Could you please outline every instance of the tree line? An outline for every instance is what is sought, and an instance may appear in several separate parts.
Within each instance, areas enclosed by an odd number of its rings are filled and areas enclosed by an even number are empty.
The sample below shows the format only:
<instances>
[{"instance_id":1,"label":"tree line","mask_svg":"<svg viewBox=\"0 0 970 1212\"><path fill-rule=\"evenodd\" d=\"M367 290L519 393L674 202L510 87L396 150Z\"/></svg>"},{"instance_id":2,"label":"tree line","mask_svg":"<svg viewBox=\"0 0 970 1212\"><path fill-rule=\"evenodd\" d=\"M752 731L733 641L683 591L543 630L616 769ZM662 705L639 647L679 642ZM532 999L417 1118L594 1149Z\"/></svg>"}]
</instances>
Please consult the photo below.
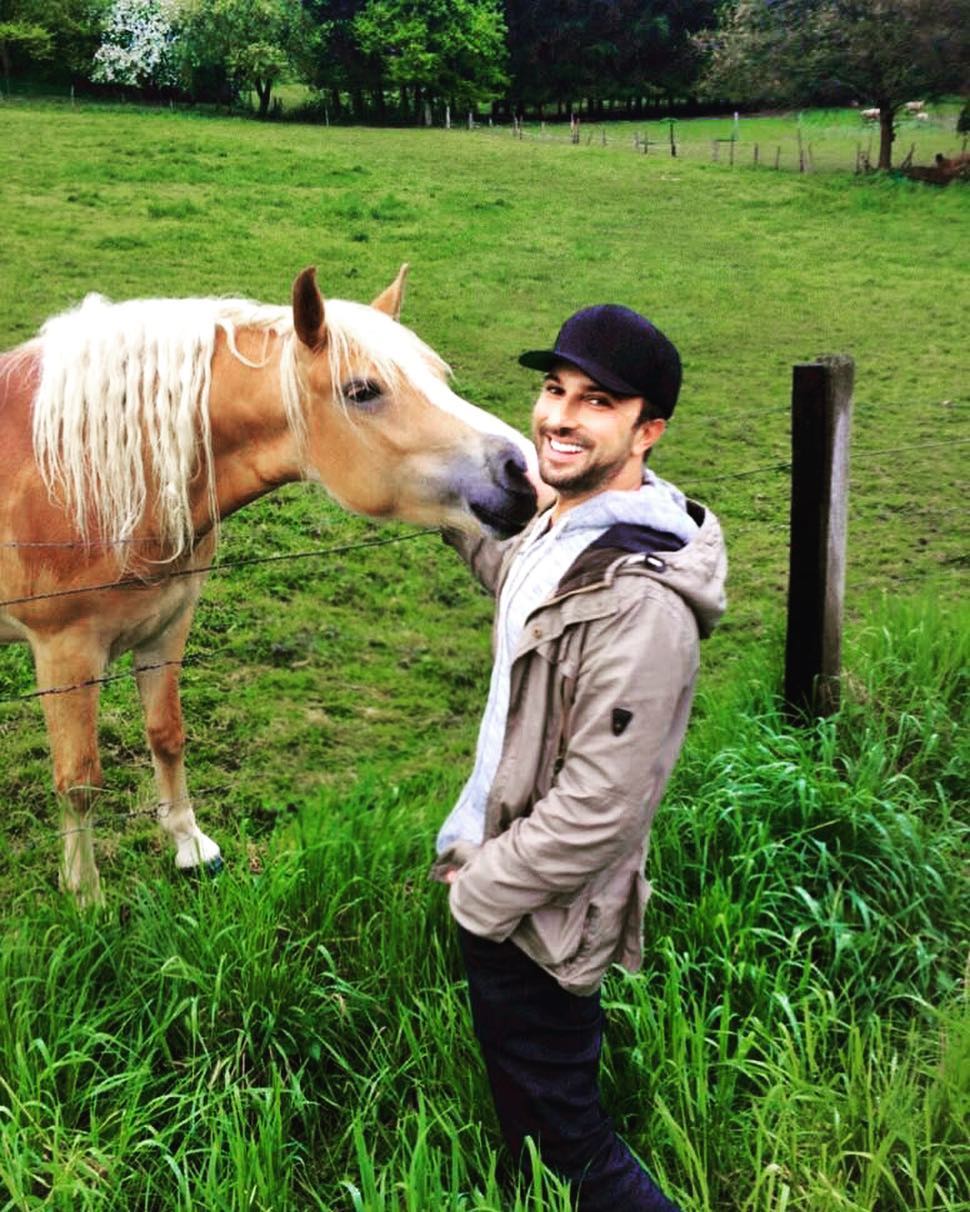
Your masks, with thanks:
<instances>
[{"instance_id":1,"label":"tree line","mask_svg":"<svg viewBox=\"0 0 970 1212\"><path fill-rule=\"evenodd\" d=\"M0 0L0 61L8 90L15 75L46 73L77 83L230 105L255 92L261 116L272 113L274 89L283 81L302 81L313 91L308 116L370 121L439 121L446 106L457 120L469 111L503 117L637 116L693 104L809 104L854 102L879 108L883 134L880 165L888 168L896 114L907 100L970 88L970 0Z\"/></svg>"},{"instance_id":2,"label":"tree line","mask_svg":"<svg viewBox=\"0 0 970 1212\"><path fill-rule=\"evenodd\" d=\"M224 102L255 91L261 114L269 112L274 86L284 80L301 81L315 89L333 117L422 120L428 106L459 112L493 106L500 113L568 116L572 111L640 113L646 107L696 97L701 56L691 37L713 22L717 0L0 0L0 48L5 74L49 68L77 83L88 82Z\"/></svg>"}]
</instances>

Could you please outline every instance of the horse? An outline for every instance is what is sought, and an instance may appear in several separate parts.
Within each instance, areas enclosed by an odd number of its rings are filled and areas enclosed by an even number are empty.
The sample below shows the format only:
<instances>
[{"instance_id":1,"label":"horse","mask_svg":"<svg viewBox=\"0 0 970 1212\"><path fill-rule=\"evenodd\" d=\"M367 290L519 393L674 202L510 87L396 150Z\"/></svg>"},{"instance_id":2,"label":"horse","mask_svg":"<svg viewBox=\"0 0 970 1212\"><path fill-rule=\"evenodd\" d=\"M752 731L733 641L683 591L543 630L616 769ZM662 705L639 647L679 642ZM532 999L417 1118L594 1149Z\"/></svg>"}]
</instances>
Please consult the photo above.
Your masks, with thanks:
<instances>
[{"instance_id":1,"label":"horse","mask_svg":"<svg viewBox=\"0 0 970 1212\"><path fill-rule=\"evenodd\" d=\"M536 510L535 449L519 432L453 393L444 361L399 320L407 265L371 305L323 298L311 266L292 283L292 306L263 305L246 299L151 299L115 303L90 294L79 307L47 320L35 338L0 356L0 643L27 642L32 650L64 825L60 885L82 904L102 899L90 815L103 780L97 738L98 690L110 661L131 650L158 794L158 820L175 846L175 867L183 871L217 870L221 848L197 826L186 778L179 674L193 614L217 544L220 520L279 486L299 479L317 482L344 508L367 516L511 536Z\"/></svg>"}]
</instances>

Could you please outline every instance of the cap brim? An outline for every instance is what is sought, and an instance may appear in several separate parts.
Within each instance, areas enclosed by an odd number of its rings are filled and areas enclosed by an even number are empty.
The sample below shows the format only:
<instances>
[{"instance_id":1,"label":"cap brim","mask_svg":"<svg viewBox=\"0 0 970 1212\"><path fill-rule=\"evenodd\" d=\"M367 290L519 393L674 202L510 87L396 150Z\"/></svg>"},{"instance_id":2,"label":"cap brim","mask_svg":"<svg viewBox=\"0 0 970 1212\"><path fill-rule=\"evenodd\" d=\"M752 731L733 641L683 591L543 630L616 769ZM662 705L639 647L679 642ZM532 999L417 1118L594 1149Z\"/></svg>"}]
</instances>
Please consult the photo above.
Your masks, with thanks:
<instances>
[{"instance_id":1,"label":"cap brim","mask_svg":"<svg viewBox=\"0 0 970 1212\"><path fill-rule=\"evenodd\" d=\"M546 372L559 362L575 366L586 374L598 384L609 391L624 397L642 397L642 392L616 376L590 359L570 357L555 351L539 351L524 352L518 359L521 366Z\"/></svg>"},{"instance_id":2,"label":"cap brim","mask_svg":"<svg viewBox=\"0 0 970 1212\"><path fill-rule=\"evenodd\" d=\"M558 358L553 351L536 350L523 353L518 359L519 364L526 368L547 371Z\"/></svg>"}]
</instances>

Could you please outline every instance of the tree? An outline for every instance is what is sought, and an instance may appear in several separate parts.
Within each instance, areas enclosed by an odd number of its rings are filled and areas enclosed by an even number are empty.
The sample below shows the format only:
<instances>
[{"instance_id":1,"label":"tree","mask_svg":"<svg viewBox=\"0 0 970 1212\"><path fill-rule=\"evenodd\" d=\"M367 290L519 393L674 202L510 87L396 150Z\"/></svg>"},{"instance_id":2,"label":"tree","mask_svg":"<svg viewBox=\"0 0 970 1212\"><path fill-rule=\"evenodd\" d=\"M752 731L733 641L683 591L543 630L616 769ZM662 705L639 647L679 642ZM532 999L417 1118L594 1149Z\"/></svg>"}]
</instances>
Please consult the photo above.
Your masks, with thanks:
<instances>
[{"instance_id":1,"label":"tree","mask_svg":"<svg viewBox=\"0 0 970 1212\"><path fill-rule=\"evenodd\" d=\"M891 168L896 115L908 99L935 99L947 90L964 91L970 70L970 0L738 0L723 13L719 27L697 39L710 58L702 85L709 95L740 101L775 101L805 105L837 95L850 97L880 110L880 169Z\"/></svg>"},{"instance_id":2,"label":"tree","mask_svg":"<svg viewBox=\"0 0 970 1212\"><path fill-rule=\"evenodd\" d=\"M364 53L382 59L384 80L406 92L412 90L416 110L420 99L440 98L460 108L472 107L497 95L507 82L504 69L506 58L504 22L498 0L369 0L353 21L357 44Z\"/></svg>"},{"instance_id":3,"label":"tree","mask_svg":"<svg viewBox=\"0 0 970 1212\"><path fill-rule=\"evenodd\" d=\"M0 0L0 59L8 92L12 74L18 69L38 70L62 76L72 74L87 76L94 51L99 41L104 0Z\"/></svg>"},{"instance_id":4,"label":"tree","mask_svg":"<svg viewBox=\"0 0 970 1212\"><path fill-rule=\"evenodd\" d=\"M304 0L303 7L310 32L300 52L300 64L304 79L320 91L328 91L333 114L340 116L343 106L342 94L349 94L352 109L356 117L363 117L366 112L365 93L369 91L380 114L385 110L383 69L385 64L380 53L368 54L359 45L354 23L359 13L365 8L367 0Z\"/></svg>"},{"instance_id":5,"label":"tree","mask_svg":"<svg viewBox=\"0 0 970 1212\"><path fill-rule=\"evenodd\" d=\"M508 102L514 110L556 103L561 116L565 107L585 97L591 111L602 110L605 103L624 101L631 112L639 112L644 98L692 93L698 70L698 55L690 36L713 22L717 0L505 0L512 83Z\"/></svg>"},{"instance_id":6,"label":"tree","mask_svg":"<svg viewBox=\"0 0 970 1212\"><path fill-rule=\"evenodd\" d=\"M252 87L257 93L261 118L268 114L273 86L294 67L306 29L299 0L182 0L180 40L184 70L190 79L200 76L223 76L234 93Z\"/></svg>"},{"instance_id":7,"label":"tree","mask_svg":"<svg viewBox=\"0 0 970 1212\"><path fill-rule=\"evenodd\" d=\"M50 31L41 24L25 20L0 20L0 63L2 63L6 93L10 92L12 58L18 54L29 60L37 61L51 58L53 53L53 41Z\"/></svg>"},{"instance_id":8,"label":"tree","mask_svg":"<svg viewBox=\"0 0 970 1212\"><path fill-rule=\"evenodd\" d=\"M94 55L92 81L143 88L148 87L161 88L175 86L179 80L179 63L176 20L178 15L175 0L115 0L106 16L101 44Z\"/></svg>"},{"instance_id":9,"label":"tree","mask_svg":"<svg viewBox=\"0 0 970 1212\"><path fill-rule=\"evenodd\" d=\"M699 70L699 56L692 36L714 21L718 5L716 0L618 0L617 6L620 22L615 69L619 96L626 98L664 97L670 105L674 98L694 94Z\"/></svg>"}]
</instances>

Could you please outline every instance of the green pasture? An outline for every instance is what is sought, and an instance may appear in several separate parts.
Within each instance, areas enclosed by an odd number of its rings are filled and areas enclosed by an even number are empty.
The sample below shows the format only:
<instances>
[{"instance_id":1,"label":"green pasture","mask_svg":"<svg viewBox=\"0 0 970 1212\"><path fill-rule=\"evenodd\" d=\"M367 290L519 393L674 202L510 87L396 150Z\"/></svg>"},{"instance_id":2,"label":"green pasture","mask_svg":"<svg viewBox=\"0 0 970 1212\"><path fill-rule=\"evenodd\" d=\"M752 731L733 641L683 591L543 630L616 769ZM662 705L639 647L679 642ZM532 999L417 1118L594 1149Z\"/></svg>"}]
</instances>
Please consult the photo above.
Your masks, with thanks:
<instances>
[{"instance_id":1,"label":"green pasture","mask_svg":"<svg viewBox=\"0 0 970 1212\"><path fill-rule=\"evenodd\" d=\"M777 145L785 119L742 117L734 169L709 151L731 118L678 124L683 156L633 152L634 123L573 147L556 131L385 130L272 124L175 111L6 100L0 110L0 347L16 344L92 289L113 296L229 294L284 301L297 271L316 263L325 294L368 300L410 261L405 320L448 359L465 396L526 428L536 381L514 361L579 305L616 300L644 310L678 343L685 360L685 393L653 465L721 516L731 555L730 614L707 648L704 687L686 752L654 832L644 974L610 976L607 1086L620 1126L688 1212L968 1211L968 1035L963 971L967 905L958 852L966 840L964 518L968 210L966 189L853 176L857 116L808 113L817 171L803 175L750 164L750 142ZM438 539L345 516L319 491L295 485L241 512L225 526L222 558L315 551L388 536L401 543L213 574L192 635L184 681L191 781L203 826L223 844L230 869L213 885L180 885L148 816L154 792L132 683L104 687L102 736L107 780L97 838L108 909L82 917L56 893L56 811L38 702L0 702L1 900L0 1209L565 1210L554 1182L500 1196L501 1159L467 1019L443 894L424 879L436 827L468 769L487 683L489 606ZM829 351L857 359L850 508L846 706L836 722L797 734L779 719L776 700L787 566L788 405L792 364ZM34 688L26 649L0 648L0 701ZM960 146L947 110L917 137L923 162Z\"/></svg>"},{"instance_id":2,"label":"green pasture","mask_svg":"<svg viewBox=\"0 0 970 1212\"><path fill-rule=\"evenodd\" d=\"M821 109L767 114L731 114L684 120L654 120L595 122L579 121L579 147L614 147L661 160L671 158L671 124L676 158L698 164L709 163L728 167L791 172L857 172L857 152L874 164L878 161L879 123L867 121L854 109ZM965 148L966 139L956 132L959 104L942 103L928 108L923 120L904 112L897 117L893 162L898 166L909 157L914 165L929 165L937 153L951 155ZM523 139L569 143L571 137L568 125L552 123L525 124Z\"/></svg>"}]
</instances>

